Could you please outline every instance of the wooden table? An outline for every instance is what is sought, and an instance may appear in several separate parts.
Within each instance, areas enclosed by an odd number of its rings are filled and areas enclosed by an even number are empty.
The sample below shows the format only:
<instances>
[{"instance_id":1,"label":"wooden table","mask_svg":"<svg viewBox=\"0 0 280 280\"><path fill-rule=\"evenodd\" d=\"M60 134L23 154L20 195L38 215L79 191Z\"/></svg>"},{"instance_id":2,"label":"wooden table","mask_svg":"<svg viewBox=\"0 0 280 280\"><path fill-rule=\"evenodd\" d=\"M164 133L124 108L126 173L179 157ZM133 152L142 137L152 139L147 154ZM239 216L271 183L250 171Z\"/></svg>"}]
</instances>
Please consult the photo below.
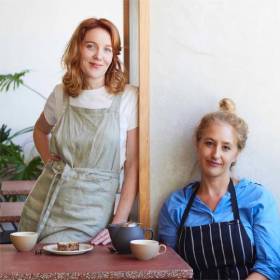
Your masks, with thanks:
<instances>
[{"instance_id":1,"label":"wooden table","mask_svg":"<svg viewBox=\"0 0 280 280\"><path fill-rule=\"evenodd\" d=\"M180 256L176 254L174 250L168 247L166 253L148 261L141 261L137 260L131 255L125 255L113 254L109 252L108 248L101 246L96 246L92 251L85 254L72 256L65 256L45 254L38 255L33 252L17 252L13 245L4 244L0 246L0 279L10 280L19 279L23 280L46 279L67 279L71 280L78 279L80 280L85 279L191 279L193 273L191 268Z\"/></svg>"}]
</instances>

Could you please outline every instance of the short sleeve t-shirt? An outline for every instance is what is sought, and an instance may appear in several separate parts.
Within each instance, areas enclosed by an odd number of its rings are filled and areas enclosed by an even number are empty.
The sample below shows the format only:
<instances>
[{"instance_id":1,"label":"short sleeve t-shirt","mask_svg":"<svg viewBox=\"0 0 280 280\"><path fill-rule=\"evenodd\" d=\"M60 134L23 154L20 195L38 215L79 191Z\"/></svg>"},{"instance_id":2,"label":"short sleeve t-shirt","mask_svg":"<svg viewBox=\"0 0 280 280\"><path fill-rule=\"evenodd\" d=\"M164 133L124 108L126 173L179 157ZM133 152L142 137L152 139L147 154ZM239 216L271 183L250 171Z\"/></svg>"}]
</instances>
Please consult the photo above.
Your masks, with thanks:
<instances>
[{"instance_id":1,"label":"short sleeve t-shirt","mask_svg":"<svg viewBox=\"0 0 280 280\"><path fill-rule=\"evenodd\" d=\"M137 88L131 85L126 85L121 97L120 110L120 161L121 167L123 167L125 160L127 134L127 130L128 131L138 127L138 93ZM91 90L83 90L81 94L77 97L69 97L69 102L71 106L93 109L110 108L114 95L108 93L105 87L102 87L97 89ZM44 108L44 115L47 121L51 126L55 125L58 119L62 113L64 108L64 101L63 86L64 85L60 84L55 87L53 91L48 98Z\"/></svg>"}]
</instances>

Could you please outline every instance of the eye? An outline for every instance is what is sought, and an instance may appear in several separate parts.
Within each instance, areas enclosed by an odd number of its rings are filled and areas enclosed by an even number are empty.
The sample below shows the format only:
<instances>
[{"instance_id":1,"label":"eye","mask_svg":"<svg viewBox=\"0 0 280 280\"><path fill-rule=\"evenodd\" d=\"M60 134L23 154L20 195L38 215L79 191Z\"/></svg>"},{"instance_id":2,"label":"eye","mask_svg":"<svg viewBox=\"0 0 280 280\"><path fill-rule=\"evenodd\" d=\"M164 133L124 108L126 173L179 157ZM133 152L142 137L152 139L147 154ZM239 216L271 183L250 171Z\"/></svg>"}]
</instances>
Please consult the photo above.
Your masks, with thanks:
<instances>
[{"instance_id":1,"label":"eye","mask_svg":"<svg viewBox=\"0 0 280 280\"><path fill-rule=\"evenodd\" d=\"M231 147L230 146L224 146L221 148L225 151L227 151L231 150Z\"/></svg>"},{"instance_id":2,"label":"eye","mask_svg":"<svg viewBox=\"0 0 280 280\"><path fill-rule=\"evenodd\" d=\"M112 53L112 48L108 47L105 47L105 52L110 53Z\"/></svg>"},{"instance_id":3,"label":"eye","mask_svg":"<svg viewBox=\"0 0 280 280\"><path fill-rule=\"evenodd\" d=\"M96 48L96 44L92 43L86 43L85 47L90 50L96 50L97 46Z\"/></svg>"},{"instance_id":4,"label":"eye","mask_svg":"<svg viewBox=\"0 0 280 280\"><path fill-rule=\"evenodd\" d=\"M204 142L207 147L211 147L214 143L213 142L208 140L209 141L206 141Z\"/></svg>"}]
</instances>

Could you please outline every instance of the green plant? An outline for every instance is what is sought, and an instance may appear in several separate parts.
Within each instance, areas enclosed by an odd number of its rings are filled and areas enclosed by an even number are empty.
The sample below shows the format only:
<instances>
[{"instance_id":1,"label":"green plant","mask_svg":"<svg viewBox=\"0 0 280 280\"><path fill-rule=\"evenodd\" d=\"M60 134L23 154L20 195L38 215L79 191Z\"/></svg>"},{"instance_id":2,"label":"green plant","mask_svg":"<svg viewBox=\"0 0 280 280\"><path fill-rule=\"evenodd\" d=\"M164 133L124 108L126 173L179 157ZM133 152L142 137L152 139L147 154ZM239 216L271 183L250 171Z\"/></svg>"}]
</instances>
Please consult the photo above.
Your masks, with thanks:
<instances>
[{"instance_id":1,"label":"green plant","mask_svg":"<svg viewBox=\"0 0 280 280\"><path fill-rule=\"evenodd\" d=\"M23 81L23 77L26 76L24 75L30 72L30 70L24 70L22 71L17 73L11 74L0 74L0 92L8 92L11 88L14 90L20 86L22 85L41 97L41 98L46 99L46 97L39 92L28 85Z\"/></svg>"},{"instance_id":2,"label":"green plant","mask_svg":"<svg viewBox=\"0 0 280 280\"><path fill-rule=\"evenodd\" d=\"M18 136L32 131L34 127L29 127L19 131L11 135L11 129L4 124L3 124L0 129L0 181L7 180L29 180L36 179L40 174L43 168L43 164L39 156L34 157L30 161L26 162L23 151L21 146L14 143L13 139Z\"/></svg>"},{"instance_id":3,"label":"green plant","mask_svg":"<svg viewBox=\"0 0 280 280\"><path fill-rule=\"evenodd\" d=\"M11 129L6 127L8 125L2 124L0 131L0 183L5 180L30 180L37 179L41 173L43 168L43 164L39 156L34 157L28 161L26 160L21 146L14 143L13 140L16 137L29 132L33 131L33 127L28 127L12 134L11 133ZM18 73L10 74L0 74L0 92L6 92L17 89L18 87L22 86L28 89L42 98L47 99L42 94L31 87L24 82L23 78L26 74L30 72L29 70L24 70ZM7 197L8 200L21 199L20 196L16 197Z\"/></svg>"},{"instance_id":4,"label":"green plant","mask_svg":"<svg viewBox=\"0 0 280 280\"><path fill-rule=\"evenodd\" d=\"M21 146L15 144L12 140L18 136L32 131L34 127L28 127L12 134L11 133L11 129L6 127L8 125L3 124L0 129L0 182L4 180L8 180L15 179L13 180L35 179L39 176L43 165L40 157L35 157L26 163L23 151ZM30 72L30 70L25 70L12 74L0 74L0 92L7 92L11 90L14 90L19 87L22 86L30 90L45 99L46 99L42 94L37 91L26 84L23 79L26 74Z\"/></svg>"}]
</instances>

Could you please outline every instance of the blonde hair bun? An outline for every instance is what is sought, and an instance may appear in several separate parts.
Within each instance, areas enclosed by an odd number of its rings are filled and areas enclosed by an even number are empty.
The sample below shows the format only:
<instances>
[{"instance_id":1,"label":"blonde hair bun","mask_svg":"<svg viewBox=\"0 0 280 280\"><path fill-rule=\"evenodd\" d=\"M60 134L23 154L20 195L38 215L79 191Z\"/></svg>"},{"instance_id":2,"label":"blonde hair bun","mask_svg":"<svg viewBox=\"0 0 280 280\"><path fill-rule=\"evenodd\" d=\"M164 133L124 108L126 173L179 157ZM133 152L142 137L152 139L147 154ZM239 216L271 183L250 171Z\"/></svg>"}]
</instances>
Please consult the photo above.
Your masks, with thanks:
<instances>
[{"instance_id":1,"label":"blonde hair bun","mask_svg":"<svg viewBox=\"0 0 280 280\"><path fill-rule=\"evenodd\" d=\"M219 110L223 112L235 113L236 111L236 107L234 101L228 98L222 98L224 99L220 100L219 105Z\"/></svg>"}]
</instances>

